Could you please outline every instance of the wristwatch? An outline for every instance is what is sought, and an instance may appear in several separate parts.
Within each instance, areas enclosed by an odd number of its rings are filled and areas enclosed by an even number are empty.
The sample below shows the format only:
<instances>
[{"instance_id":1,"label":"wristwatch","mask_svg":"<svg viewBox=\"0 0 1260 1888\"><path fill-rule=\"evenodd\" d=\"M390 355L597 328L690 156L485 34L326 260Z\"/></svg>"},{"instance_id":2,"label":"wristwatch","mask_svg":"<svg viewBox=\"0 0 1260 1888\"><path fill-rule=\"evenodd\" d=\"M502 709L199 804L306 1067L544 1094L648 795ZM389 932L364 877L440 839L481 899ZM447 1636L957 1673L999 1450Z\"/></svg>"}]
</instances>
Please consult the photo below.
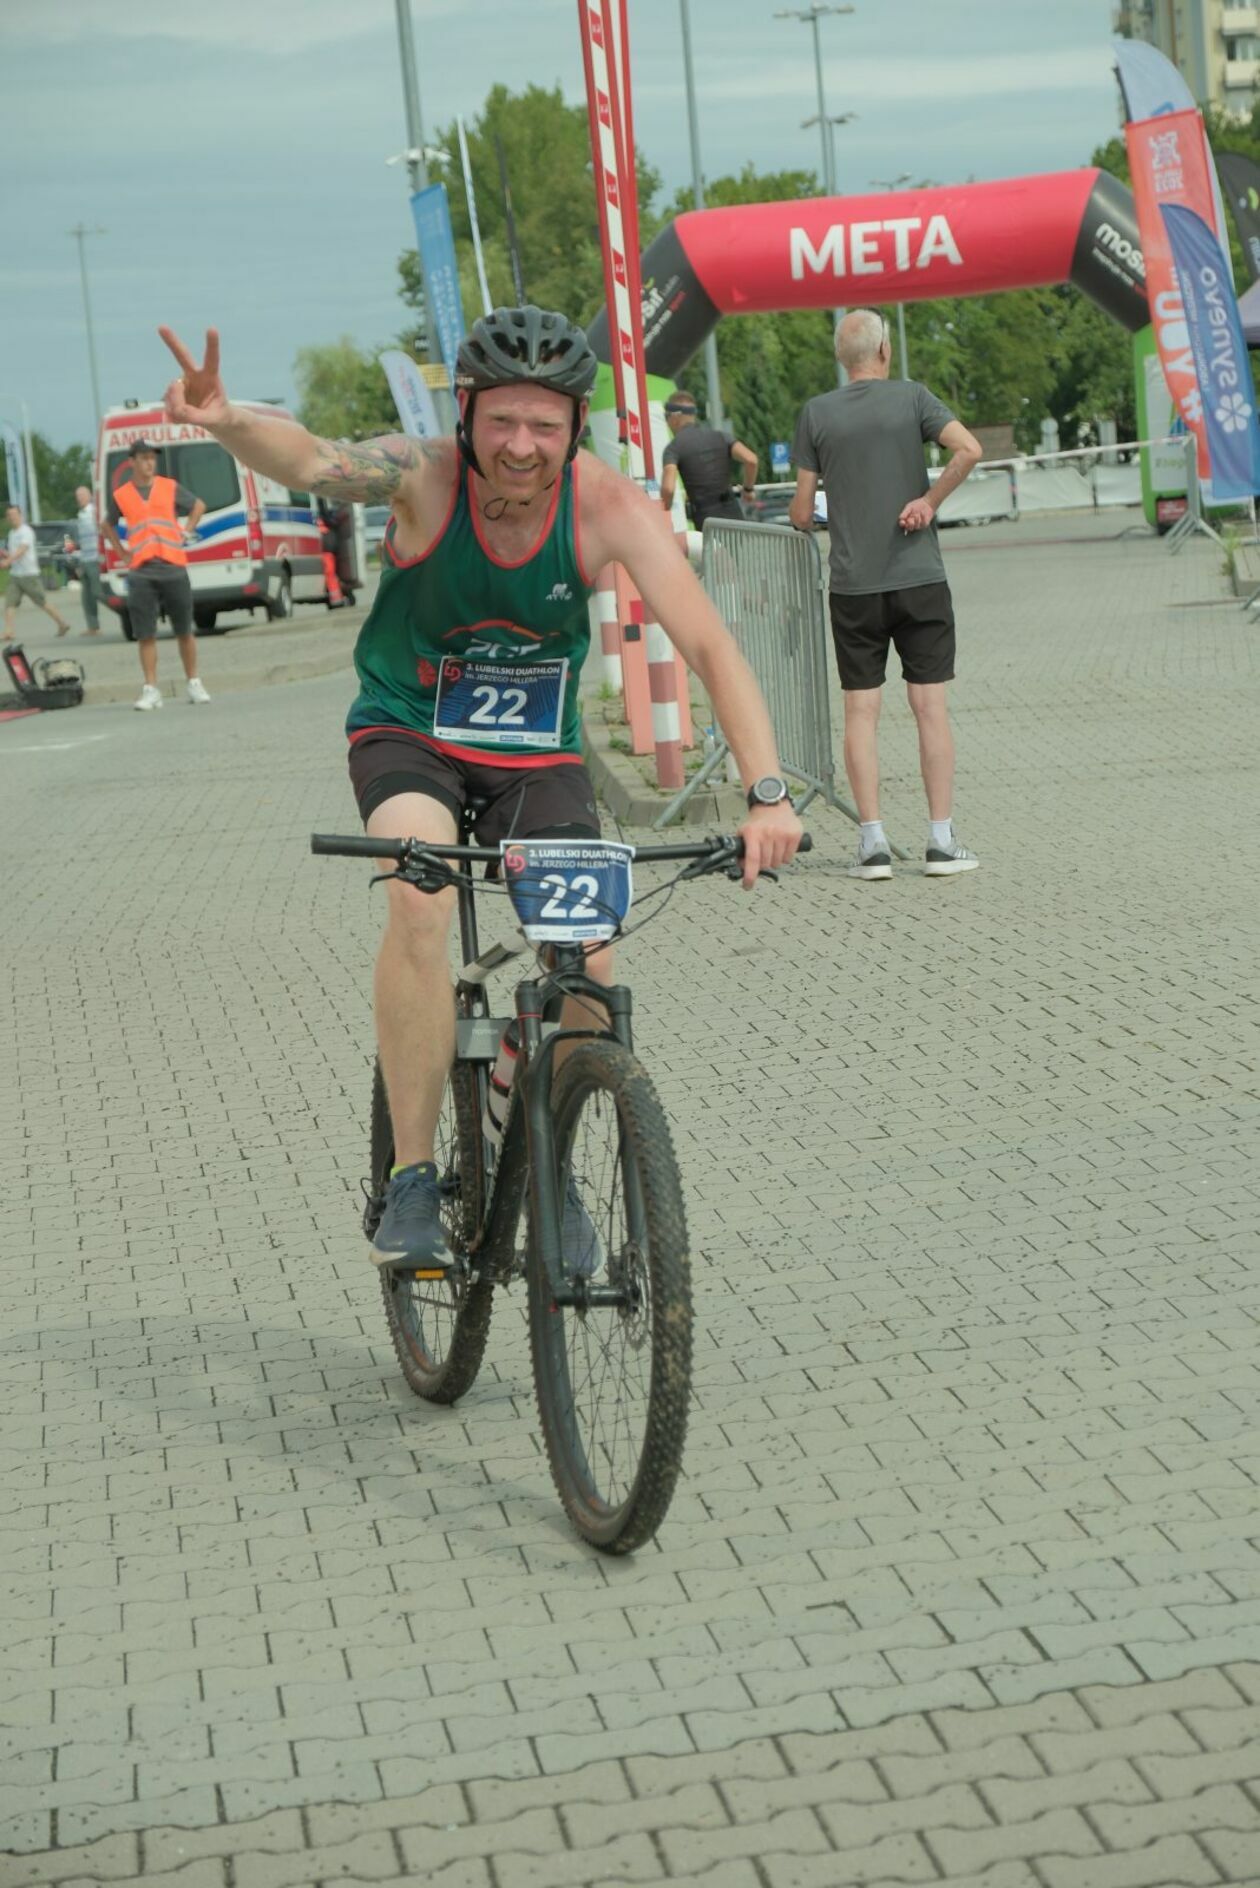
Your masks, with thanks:
<instances>
[{"instance_id":1,"label":"wristwatch","mask_svg":"<svg viewBox=\"0 0 1260 1888\"><path fill-rule=\"evenodd\" d=\"M786 781L780 776L768 775L760 778L752 783L747 792L747 802L750 809L754 809L760 806L772 806L790 798L790 792Z\"/></svg>"}]
</instances>

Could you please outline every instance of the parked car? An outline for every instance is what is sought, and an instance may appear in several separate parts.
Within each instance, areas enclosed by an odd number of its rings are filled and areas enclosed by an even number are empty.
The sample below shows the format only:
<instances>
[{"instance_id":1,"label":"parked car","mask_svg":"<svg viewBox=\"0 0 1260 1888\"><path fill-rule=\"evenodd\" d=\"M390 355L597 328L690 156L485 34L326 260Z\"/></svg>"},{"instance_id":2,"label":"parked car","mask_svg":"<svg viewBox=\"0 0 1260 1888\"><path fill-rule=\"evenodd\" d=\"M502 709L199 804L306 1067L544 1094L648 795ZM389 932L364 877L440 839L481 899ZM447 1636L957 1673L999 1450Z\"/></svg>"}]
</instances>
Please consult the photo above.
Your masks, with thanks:
<instances>
[{"instance_id":1,"label":"parked car","mask_svg":"<svg viewBox=\"0 0 1260 1888\"><path fill-rule=\"evenodd\" d=\"M71 553L65 552L66 537L75 538L75 526L72 520L47 520L33 525L36 541L37 554L43 578L47 587L54 588L64 584L70 574Z\"/></svg>"},{"instance_id":2,"label":"parked car","mask_svg":"<svg viewBox=\"0 0 1260 1888\"><path fill-rule=\"evenodd\" d=\"M364 508L364 534L366 550L370 553L375 552L379 557L380 549L391 514L391 507L386 505L371 505Z\"/></svg>"}]
</instances>

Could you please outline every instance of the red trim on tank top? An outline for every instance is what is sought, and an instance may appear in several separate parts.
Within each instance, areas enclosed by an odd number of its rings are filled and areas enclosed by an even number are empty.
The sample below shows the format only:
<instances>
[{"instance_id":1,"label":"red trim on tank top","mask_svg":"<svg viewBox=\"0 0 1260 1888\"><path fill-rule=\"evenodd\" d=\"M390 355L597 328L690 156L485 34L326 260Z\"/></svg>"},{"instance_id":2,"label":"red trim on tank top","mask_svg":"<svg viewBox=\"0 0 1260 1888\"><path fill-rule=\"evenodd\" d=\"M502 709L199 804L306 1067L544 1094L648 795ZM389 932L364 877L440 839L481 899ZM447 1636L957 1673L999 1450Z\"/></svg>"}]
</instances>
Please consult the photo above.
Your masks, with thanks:
<instances>
[{"instance_id":1,"label":"red trim on tank top","mask_svg":"<svg viewBox=\"0 0 1260 1888\"><path fill-rule=\"evenodd\" d=\"M445 515L436 536L426 549L413 558L402 558L394 551L392 539L397 523L396 515L392 513L383 538L383 548L391 563L398 569L411 568L426 560L440 545L450 525L458 500L461 487L461 478L457 475Z\"/></svg>"},{"instance_id":2,"label":"red trim on tank top","mask_svg":"<svg viewBox=\"0 0 1260 1888\"><path fill-rule=\"evenodd\" d=\"M468 508L477 542L488 560L497 567L510 570L522 568L536 557L546 544L554 525L564 478L563 470L553 486L551 504L536 542L524 556L510 562L496 556L487 543L482 531L477 508L471 488L472 474L470 469L468 473L469 490Z\"/></svg>"},{"instance_id":3,"label":"red trim on tank top","mask_svg":"<svg viewBox=\"0 0 1260 1888\"><path fill-rule=\"evenodd\" d=\"M351 747L370 735L392 735L415 740L438 753L481 766L517 770L568 764L583 765L581 755L566 753L531 754L527 755L497 754L492 749L467 747L440 741L419 731L391 724L354 729L348 737Z\"/></svg>"},{"instance_id":4,"label":"red trim on tank top","mask_svg":"<svg viewBox=\"0 0 1260 1888\"><path fill-rule=\"evenodd\" d=\"M588 573L582 554L581 543L580 510L578 479L578 461L580 455L572 461L572 495L573 547L575 560L580 577L589 589L594 590L596 586L594 578Z\"/></svg>"}]
</instances>

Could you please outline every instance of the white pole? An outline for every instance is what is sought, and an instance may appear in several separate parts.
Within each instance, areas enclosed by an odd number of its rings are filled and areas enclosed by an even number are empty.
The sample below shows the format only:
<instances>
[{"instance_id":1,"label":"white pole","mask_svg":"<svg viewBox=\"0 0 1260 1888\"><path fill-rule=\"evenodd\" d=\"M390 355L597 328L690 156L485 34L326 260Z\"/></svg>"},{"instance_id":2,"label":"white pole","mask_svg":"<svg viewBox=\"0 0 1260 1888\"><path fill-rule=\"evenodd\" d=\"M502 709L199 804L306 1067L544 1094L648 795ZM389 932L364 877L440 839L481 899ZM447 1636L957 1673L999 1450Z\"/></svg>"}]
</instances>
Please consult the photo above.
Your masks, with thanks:
<instances>
[{"instance_id":1,"label":"white pole","mask_svg":"<svg viewBox=\"0 0 1260 1888\"><path fill-rule=\"evenodd\" d=\"M42 522L37 474L33 450L28 408L24 400L21 405L27 466L30 510L30 521L33 525Z\"/></svg>"},{"instance_id":2,"label":"white pole","mask_svg":"<svg viewBox=\"0 0 1260 1888\"><path fill-rule=\"evenodd\" d=\"M475 201L475 195L463 117L457 116L458 139L476 264L483 305L483 312L488 315L493 311L485 268Z\"/></svg>"},{"instance_id":3,"label":"white pole","mask_svg":"<svg viewBox=\"0 0 1260 1888\"><path fill-rule=\"evenodd\" d=\"M684 69L693 178L693 202L696 209L703 209L705 204L699 146L688 0L680 0L684 61ZM719 430L723 429L725 417L720 385L720 377L715 335L711 330L704 344L708 423Z\"/></svg>"}]
</instances>

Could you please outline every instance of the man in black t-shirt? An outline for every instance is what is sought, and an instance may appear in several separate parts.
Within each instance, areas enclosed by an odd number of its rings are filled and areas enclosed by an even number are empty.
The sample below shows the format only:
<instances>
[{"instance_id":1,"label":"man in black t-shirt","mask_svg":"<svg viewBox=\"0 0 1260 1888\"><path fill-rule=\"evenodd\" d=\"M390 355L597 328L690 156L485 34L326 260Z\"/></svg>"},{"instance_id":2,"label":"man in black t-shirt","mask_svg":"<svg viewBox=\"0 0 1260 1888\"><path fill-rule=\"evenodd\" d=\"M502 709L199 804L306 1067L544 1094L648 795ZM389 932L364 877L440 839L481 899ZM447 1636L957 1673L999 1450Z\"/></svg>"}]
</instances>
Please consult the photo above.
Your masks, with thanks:
<instances>
[{"instance_id":1,"label":"man in black t-shirt","mask_svg":"<svg viewBox=\"0 0 1260 1888\"><path fill-rule=\"evenodd\" d=\"M732 459L742 466L744 497L752 498L758 461L755 453L740 441L731 441L725 434L698 421L695 399L683 392L672 394L663 409L673 438L662 456L661 501L667 513L672 509L677 480L681 474L688 502L688 511L695 529L702 530L704 519L711 516L742 519L745 515L733 490Z\"/></svg>"}]
</instances>

